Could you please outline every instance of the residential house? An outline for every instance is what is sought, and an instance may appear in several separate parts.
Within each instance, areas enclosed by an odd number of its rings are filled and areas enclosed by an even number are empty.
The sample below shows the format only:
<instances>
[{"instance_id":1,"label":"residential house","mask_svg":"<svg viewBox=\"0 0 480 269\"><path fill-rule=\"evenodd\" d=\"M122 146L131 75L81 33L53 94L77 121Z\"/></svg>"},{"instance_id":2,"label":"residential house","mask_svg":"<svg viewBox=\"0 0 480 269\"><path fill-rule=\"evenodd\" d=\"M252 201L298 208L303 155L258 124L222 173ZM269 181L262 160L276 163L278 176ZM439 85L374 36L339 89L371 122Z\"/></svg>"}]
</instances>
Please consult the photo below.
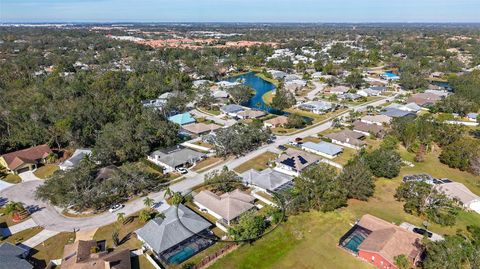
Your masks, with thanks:
<instances>
[{"instance_id":1,"label":"residential house","mask_svg":"<svg viewBox=\"0 0 480 269\"><path fill-rule=\"evenodd\" d=\"M267 72L271 74L273 79L278 80L284 79L287 75L288 74L282 71L274 70L270 70Z\"/></svg>"},{"instance_id":2,"label":"residential house","mask_svg":"<svg viewBox=\"0 0 480 269\"><path fill-rule=\"evenodd\" d=\"M349 88L345 86L338 86L330 88L328 92L332 94L340 95L341 94L347 93L349 90Z\"/></svg>"},{"instance_id":3,"label":"residential house","mask_svg":"<svg viewBox=\"0 0 480 269\"><path fill-rule=\"evenodd\" d=\"M390 124L393 118L385 115L368 115L360 118L360 121L369 124L375 124L381 126Z\"/></svg>"},{"instance_id":4,"label":"residential house","mask_svg":"<svg viewBox=\"0 0 480 269\"><path fill-rule=\"evenodd\" d=\"M189 112L185 112L185 113L178 114L170 117L167 119L172 122L182 126L183 125L194 123L196 122L196 121Z\"/></svg>"},{"instance_id":5,"label":"residential house","mask_svg":"<svg viewBox=\"0 0 480 269\"><path fill-rule=\"evenodd\" d=\"M247 186L250 186L258 190L262 191L266 193L272 193L283 190L291 188L293 185L293 176L268 168L267 169L260 171L253 169L248 170L240 175Z\"/></svg>"},{"instance_id":6,"label":"residential house","mask_svg":"<svg viewBox=\"0 0 480 269\"><path fill-rule=\"evenodd\" d=\"M198 152L188 148L179 148L181 149L176 149L172 151L165 151L157 150L151 153L147 158L150 161L164 168L164 173L169 173L175 171L175 169L181 167L185 167L189 165L192 165L206 157L206 154Z\"/></svg>"},{"instance_id":7,"label":"residential house","mask_svg":"<svg viewBox=\"0 0 480 269\"><path fill-rule=\"evenodd\" d=\"M212 96L216 99L228 99L229 97L229 93L227 91L221 90L216 90L212 92Z\"/></svg>"},{"instance_id":8,"label":"residential house","mask_svg":"<svg viewBox=\"0 0 480 269\"><path fill-rule=\"evenodd\" d=\"M310 101L299 105L298 108L309 111L316 114L322 114L331 111L333 108L334 110L334 105L332 103L324 101Z\"/></svg>"},{"instance_id":9,"label":"residential house","mask_svg":"<svg viewBox=\"0 0 480 269\"><path fill-rule=\"evenodd\" d=\"M275 161L276 165L274 169L280 172L288 174L294 176L299 176L302 171L306 168L311 165L318 164L321 159L319 156L305 152L305 151L289 148L279 156Z\"/></svg>"},{"instance_id":10,"label":"residential house","mask_svg":"<svg viewBox=\"0 0 480 269\"><path fill-rule=\"evenodd\" d=\"M290 91L295 91L299 90L303 88L307 85L307 82L304 80L298 79L294 79L296 80L292 80L285 82L284 87Z\"/></svg>"},{"instance_id":11,"label":"residential house","mask_svg":"<svg viewBox=\"0 0 480 269\"><path fill-rule=\"evenodd\" d=\"M302 149L308 152L314 153L321 156L331 159L335 158L343 152L343 148L337 145L323 141L317 143L310 142L306 142L301 145Z\"/></svg>"},{"instance_id":12,"label":"residential house","mask_svg":"<svg viewBox=\"0 0 480 269\"><path fill-rule=\"evenodd\" d=\"M340 100L349 100L354 101L360 99L362 96L358 94L352 93L343 93L345 94L341 94L336 97Z\"/></svg>"},{"instance_id":13,"label":"residential house","mask_svg":"<svg viewBox=\"0 0 480 269\"><path fill-rule=\"evenodd\" d=\"M395 118L410 117L416 117L416 113L409 111L402 110L395 108L391 108L387 109L385 109L379 113L386 116L387 116L391 118Z\"/></svg>"},{"instance_id":14,"label":"residential house","mask_svg":"<svg viewBox=\"0 0 480 269\"><path fill-rule=\"evenodd\" d=\"M384 72L384 73L380 75L380 77L386 80L389 80L396 81L400 80L400 76L397 75L391 72Z\"/></svg>"},{"instance_id":15,"label":"residential house","mask_svg":"<svg viewBox=\"0 0 480 269\"><path fill-rule=\"evenodd\" d=\"M244 213L256 207L253 203L255 198L249 194L248 194L237 189L234 191L218 195L208 190L204 190L193 197L194 204L198 206L200 210L213 216L223 224L229 225L240 217Z\"/></svg>"},{"instance_id":16,"label":"residential house","mask_svg":"<svg viewBox=\"0 0 480 269\"><path fill-rule=\"evenodd\" d=\"M369 89L371 88L365 88L367 89L362 89L357 91L357 94L364 97L375 96L379 96L380 94L380 92L373 90Z\"/></svg>"},{"instance_id":17,"label":"residential house","mask_svg":"<svg viewBox=\"0 0 480 269\"><path fill-rule=\"evenodd\" d=\"M209 133L220 128L221 128L221 126L216 124L195 123L194 123L191 124L183 125L182 128L183 129L191 134L196 135L202 135L208 133Z\"/></svg>"},{"instance_id":18,"label":"residential house","mask_svg":"<svg viewBox=\"0 0 480 269\"><path fill-rule=\"evenodd\" d=\"M249 110L240 111L242 112L237 113L237 117L241 118L242 119L253 119L262 117L266 115L266 112L265 112L261 110L251 109L247 109Z\"/></svg>"},{"instance_id":19,"label":"residential house","mask_svg":"<svg viewBox=\"0 0 480 269\"><path fill-rule=\"evenodd\" d=\"M395 257L404 254L415 268L421 260L423 250L422 243L422 236L407 230L403 228L368 214L363 217L340 239L339 246L363 260L380 269L394 269L398 268L395 264Z\"/></svg>"},{"instance_id":20,"label":"residential house","mask_svg":"<svg viewBox=\"0 0 480 269\"><path fill-rule=\"evenodd\" d=\"M440 87L440 89L443 89L441 90L433 89L429 89L425 90L425 94L426 93L437 95L443 98L444 98L450 95L450 93L446 90L442 90L444 89Z\"/></svg>"},{"instance_id":21,"label":"residential house","mask_svg":"<svg viewBox=\"0 0 480 269\"><path fill-rule=\"evenodd\" d=\"M421 110L423 108L414 103L408 103L404 105L404 104L393 103L383 108L386 109L396 109L409 112L417 113Z\"/></svg>"},{"instance_id":22,"label":"residential house","mask_svg":"<svg viewBox=\"0 0 480 269\"><path fill-rule=\"evenodd\" d=\"M468 113L467 115L467 119L470 121L475 122L477 122L479 118L479 113Z\"/></svg>"},{"instance_id":23,"label":"residential house","mask_svg":"<svg viewBox=\"0 0 480 269\"><path fill-rule=\"evenodd\" d=\"M430 93L418 93L411 96L407 99L407 103L412 103L412 102L418 105L423 107L425 106L432 105L441 100L442 100L442 97L438 95Z\"/></svg>"},{"instance_id":24,"label":"residential house","mask_svg":"<svg viewBox=\"0 0 480 269\"><path fill-rule=\"evenodd\" d=\"M238 113L244 111L245 109L244 107L239 105L233 104L227 104L229 105L225 105L220 108L220 111L227 115L232 117L236 117Z\"/></svg>"},{"instance_id":25,"label":"residential house","mask_svg":"<svg viewBox=\"0 0 480 269\"><path fill-rule=\"evenodd\" d=\"M167 92L162 94L156 99L152 99L140 101L144 107L149 107L157 109L162 109L166 104L169 98L170 98L175 94L171 92Z\"/></svg>"},{"instance_id":26,"label":"residential house","mask_svg":"<svg viewBox=\"0 0 480 269\"><path fill-rule=\"evenodd\" d=\"M195 80L192 82L193 86L193 87L198 88L203 85L207 85L213 82L209 81L210 80Z\"/></svg>"},{"instance_id":27,"label":"residential house","mask_svg":"<svg viewBox=\"0 0 480 269\"><path fill-rule=\"evenodd\" d=\"M474 211L480 214L480 197L471 192L466 186L460 183L456 182L448 182L435 185L434 188L451 198L460 201L464 207Z\"/></svg>"},{"instance_id":28,"label":"residential house","mask_svg":"<svg viewBox=\"0 0 480 269\"><path fill-rule=\"evenodd\" d=\"M217 81L216 85L224 89L229 88L240 85L242 84L239 82L222 81L218 82Z\"/></svg>"},{"instance_id":29,"label":"residential house","mask_svg":"<svg viewBox=\"0 0 480 269\"><path fill-rule=\"evenodd\" d=\"M28 262L25 258L27 254L26 250L8 242L0 243L0 269L32 269L33 265Z\"/></svg>"},{"instance_id":30,"label":"residential house","mask_svg":"<svg viewBox=\"0 0 480 269\"><path fill-rule=\"evenodd\" d=\"M364 122L360 121L355 121L353 124L353 131L358 132L367 136L373 135L376 137L383 137L385 133L385 129L383 126L374 124L368 124Z\"/></svg>"},{"instance_id":31,"label":"residential house","mask_svg":"<svg viewBox=\"0 0 480 269\"><path fill-rule=\"evenodd\" d=\"M331 139L332 142L336 144L355 149L360 149L366 145L366 143L360 139L364 138L365 135L361 133L352 131L350 130L344 130L336 133L332 133L325 135L325 137Z\"/></svg>"},{"instance_id":32,"label":"residential house","mask_svg":"<svg viewBox=\"0 0 480 269\"><path fill-rule=\"evenodd\" d=\"M4 154L0 156L0 167L6 168L7 172L10 173L16 174L36 169L38 164L45 163L46 159L52 152L50 148L47 144L41 145L17 151Z\"/></svg>"},{"instance_id":33,"label":"residential house","mask_svg":"<svg viewBox=\"0 0 480 269\"><path fill-rule=\"evenodd\" d=\"M267 120L263 121L264 127L269 128L275 128L280 127L287 123L288 123L288 117L284 116L277 116L277 117Z\"/></svg>"},{"instance_id":34,"label":"residential house","mask_svg":"<svg viewBox=\"0 0 480 269\"><path fill-rule=\"evenodd\" d=\"M156 218L150 221L143 227L135 231L137 238L142 241L145 248L153 252L156 257L165 264L178 264L191 257L202 250L207 248L214 243L213 239L214 237L209 230L212 224L181 203L177 206L172 206L163 212L165 216L164 218Z\"/></svg>"},{"instance_id":35,"label":"residential house","mask_svg":"<svg viewBox=\"0 0 480 269\"><path fill-rule=\"evenodd\" d=\"M59 164L59 168L64 171L72 169L78 165L82 159L83 159L87 156L91 156L93 152L89 149L76 149L72 155L71 157L64 161Z\"/></svg>"},{"instance_id":36,"label":"residential house","mask_svg":"<svg viewBox=\"0 0 480 269\"><path fill-rule=\"evenodd\" d=\"M301 80L301 77L297 76L299 75L293 74L289 74L284 77L284 81L287 82L298 80Z\"/></svg>"},{"instance_id":37,"label":"residential house","mask_svg":"<svg viewBox=\"0 0 480 269\"><path fill-rule=\"evenodd\" d=\"M323 75L322 72L314 72L311 76L312 79L320 79L322 76Z\"/></svg>"},{"instance_id":38,"label":"residential house","mask_svg":"<svg viewBox=\"0 0 480 269\"><path fill-rule=\"evenodd\" d=\"M127 249L117 251L109 252L107 250L105 241L87 240L89 241L79 240L71 244L65 245L63 255L61 262L61 269L86 269L84 268L92 269L131 269L131 262L130 251Z\"/></svg>"}]
</instances>

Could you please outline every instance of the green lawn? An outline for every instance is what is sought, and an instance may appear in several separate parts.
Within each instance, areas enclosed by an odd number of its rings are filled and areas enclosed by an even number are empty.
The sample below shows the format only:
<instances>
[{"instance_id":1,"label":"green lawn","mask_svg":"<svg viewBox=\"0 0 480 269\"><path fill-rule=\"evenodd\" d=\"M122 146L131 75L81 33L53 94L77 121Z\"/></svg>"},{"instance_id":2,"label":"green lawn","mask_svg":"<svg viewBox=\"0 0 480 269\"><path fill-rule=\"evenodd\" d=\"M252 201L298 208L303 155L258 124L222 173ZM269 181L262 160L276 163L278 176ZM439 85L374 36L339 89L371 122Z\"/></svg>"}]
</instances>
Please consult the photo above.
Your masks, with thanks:
<instances>
[{"instance_id":1,"label":"green lawn","mask_svg":"<svg viewBox=\"0 0 480 269\"><path fill-rule=\"evenodd\" d=\"M0 180L2 180L9 183L16 184L21 182L21 178L17 175L4 172L5 171L0 171Z\"/></svg>"},{"instance_id":2,"label":"green lawn","mask_svg":"<svg viewBox=\"0 0 480 269\"><path fill-rule=\"evenodd\" d=\"M333 159L331 160L333 161L342 165L348 164L347 163L348 161L358 154L358 152L354 149L353 149L346 147L341 147L343 148L343 151L340 155Z\"/></svg>"},{"instance_id":3,"label":"green lawn","mask_svg":"<svg viewBox=\"0 0 480 269\"><path fill-rule=\"evenodd\" d=\"M20 223L30 218L29 216L23 219L19 222L13 222L12 218L11 216L4 213L5 211L5 209L4 208L0 208L0 213L4 214L1 216L0 217L0 228L6 228Z\"/></svg>"},{"instance_id":4,"label":"green lawn","mask_svg":"<svg viewBox=\"0 0 480 269\"><path fill-rule=\"evenodd\" d=\"M273 99L274 93L273 95L274 91L270 91L266 93L262 96L263 101L267 104L267 105L271 103Z\"/></svg>"},{"instance_id":5,"label":"green lawn","mask_svg":"<svg viewBox=\"0 0 480 269\"><path fill-rule=\"evenodd\" d=\"M58 259L62 258L64 246L74 242L75 235L71 232L63 232L65 233L60 233L48 239L39 245L35 247L32 251L32 257L39 262L46 265L51 260Z\"/></svg>"},{"instance_id":6,"label":"green lawn","mask_svg":"<svg viewBox=\"0 0 480 269\"><path fill-rule=\"evenodd\" d=\"M51 164L48 164L44 165L35 170L34 174L39 178L43 179L47 179L48 177L52 176L55 171L59 170L59 168L57 165Z\"/></svg>"},{"instance_id":7,"label":"green lawn","mask_svg":"<svg viewBox=\"0 0 480 269\"><path fill-rule=\"evenodd\" d=\"M203 169L204 168L214 164L218 162L222 161L222 158L218 157L209 157L197 163L192 169L194 171L198 171Z\"/></svg>"},{"instance_id":8,"label":"green lawn","mask_svg":"<svg viewBox=\"0 0 480 269\"><path fill-rule=\"evenodd\" d=\"M133 234L134 231L146 225L138 219L138 215L125 216L126 221L123 223L118 223L116 222L102 227L97 230L93 238L93 239L98 240L106 240L108 248L123 249L127 249L134 250L140 248L142 244ZM118 230L120 240L125 240L122 244L116 247L114 245L112 239L112 234L114 230Z\"/></svg>"},{"instance_id":9,"label":"green lawn","mask_svg":"<svg viewBox=\"0 0 480 269\"><path fill-rule=\"evenodd\" d=\"M39 227L33 227L35 228L30 228L12 235L3 239L0 238L0 243L4 242L8 242L14 244L16 244L24 241L32 237L37 234L43 230L43 228Z\"/></svg>"},{"instance_id":10,"label":"green lawn","mask_svg":"<svg viewBox=\"0 0 480 269\"><path fill-rule=\"evenodd\" d=\"M402 177L407 174L420 173L429 173L436 177L446 177L465 184L472 192L480 194L480 177L449 168L438 161L438 150L427 155L424 163L416 164L414 168L406 167L402 168L401 174L395 179L377 179L375 193L368 201L349 200L347 207L329 213L313 212L304 213L297 216L290 216L286 222L280 225L277 229L250 245L244 245L237 250L216 262L211 268L215 269L228 268L374 268L336 247L340 238L349 229L356 219L367 213L397 224L405 221L420 226L425 222L422 218L405 213L403 209L403 203L396 201L394 197L395 190L401 183ZM480 223L480 215L475 213L462 211L458 216L456 226L446 227L430 223L429 230L441 234L453 234L460 229L466 230L466 226ZM413 160L413 155L401 148L401 154L404 159Z\"/></svg>"},{"instance_id":11,"label":"green lawn","mask_svg":"<svg viewBox=\"0 0 480 269\"><path fill-rule=\"evenodd\" d=\"M268 168L268 164L269 162L274 160L277 158L277 154L270 152L265 152L254 158L240 165L233 169L238 173L242 173L251 169L255 169L259 171L263 170L267 168Z\"/></svg>"}]
</instances>

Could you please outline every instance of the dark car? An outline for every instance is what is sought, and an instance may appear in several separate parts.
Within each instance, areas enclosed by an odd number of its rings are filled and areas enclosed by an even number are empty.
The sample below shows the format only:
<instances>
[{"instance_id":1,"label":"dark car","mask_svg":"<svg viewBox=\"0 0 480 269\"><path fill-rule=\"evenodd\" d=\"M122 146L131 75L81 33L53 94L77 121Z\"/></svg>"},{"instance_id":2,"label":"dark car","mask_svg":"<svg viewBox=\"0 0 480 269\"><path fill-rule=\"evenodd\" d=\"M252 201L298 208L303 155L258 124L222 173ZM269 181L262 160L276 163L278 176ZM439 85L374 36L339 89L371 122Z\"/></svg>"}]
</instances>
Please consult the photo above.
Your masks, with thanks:
<instances>
[{"instance_id":1,"label":"dark car","mask_svg":"<svg viewBox=\"0 0 480 269\"><path fill-rule=\"evenodd\" d=\"M280 150L284 151L287 150L287 147L283 146L284 145L279 145L277 148Z\"/></svg>"},{"instance_id":2,"label":"dark car","mask_svg":"<svg viewBox=\"0 0 480 269\"><path fill-rule=\"evenodd\" d=\"M427 238L431 238L433 235L432 233L424 229L420 228L413 228L413 232L414 232L421 235L426 235L429 237Z\"/></svg>"}]
</instances>

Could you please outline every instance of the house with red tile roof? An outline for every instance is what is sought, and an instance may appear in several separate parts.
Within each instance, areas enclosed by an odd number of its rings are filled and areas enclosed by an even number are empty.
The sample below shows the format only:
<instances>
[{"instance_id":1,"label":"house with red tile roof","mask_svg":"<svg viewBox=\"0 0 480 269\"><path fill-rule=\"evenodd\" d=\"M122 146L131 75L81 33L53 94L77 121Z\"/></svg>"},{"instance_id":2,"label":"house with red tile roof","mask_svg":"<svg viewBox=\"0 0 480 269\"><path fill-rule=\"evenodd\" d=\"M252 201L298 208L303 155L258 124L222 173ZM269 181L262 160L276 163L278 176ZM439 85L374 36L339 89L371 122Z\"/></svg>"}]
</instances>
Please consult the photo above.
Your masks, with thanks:
<instances>
[{"instance_id":1,"label":"house with red tile roof","mask_svg":"<svg viewBox=\"0 0 480 269\"><path fill-rule=\"evenodd\" d=\"M47 144L41 145L17 151L4 154L0 156L0 167L6 168L9 173L17 174L22 172L29 171L36 169L39 163L44 163L46 159L52 152L50 148Z\"/></svg>"},{"instance_id":2,"label":"house with red tile roof","mask_svg":"<svg viewBox=\"0 0 480 269\"><path fill-rule=\"evenodd\" d=\"M340 240L339 246L367 262L378 268L385 269L396 269L395 261L395 257L403 255L415 266L421 261L421 256L424 249L422 245L422 236L418 234L414 233L396 225L366 213Z\"/></svg>"}]
</instances>

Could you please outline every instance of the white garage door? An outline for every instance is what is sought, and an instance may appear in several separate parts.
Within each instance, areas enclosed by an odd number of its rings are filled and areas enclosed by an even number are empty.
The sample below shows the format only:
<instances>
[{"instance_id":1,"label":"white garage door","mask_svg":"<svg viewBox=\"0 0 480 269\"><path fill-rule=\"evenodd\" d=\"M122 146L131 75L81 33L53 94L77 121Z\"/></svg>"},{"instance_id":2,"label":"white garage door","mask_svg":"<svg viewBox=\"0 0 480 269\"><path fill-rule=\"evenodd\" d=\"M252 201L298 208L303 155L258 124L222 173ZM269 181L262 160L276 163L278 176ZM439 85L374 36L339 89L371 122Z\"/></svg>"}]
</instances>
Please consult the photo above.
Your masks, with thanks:
<instances>
[{"instance_id":1,"label":"white garage door","mask_svg":"<svg viewBox=\"0 0 480 269\"><path fill-rule=\"evenodd\" d=\"M480 214L480 201L476 201L472 203L471 203L469 207L471 207L469 208Z\"/></svg>"}]
</instances>

